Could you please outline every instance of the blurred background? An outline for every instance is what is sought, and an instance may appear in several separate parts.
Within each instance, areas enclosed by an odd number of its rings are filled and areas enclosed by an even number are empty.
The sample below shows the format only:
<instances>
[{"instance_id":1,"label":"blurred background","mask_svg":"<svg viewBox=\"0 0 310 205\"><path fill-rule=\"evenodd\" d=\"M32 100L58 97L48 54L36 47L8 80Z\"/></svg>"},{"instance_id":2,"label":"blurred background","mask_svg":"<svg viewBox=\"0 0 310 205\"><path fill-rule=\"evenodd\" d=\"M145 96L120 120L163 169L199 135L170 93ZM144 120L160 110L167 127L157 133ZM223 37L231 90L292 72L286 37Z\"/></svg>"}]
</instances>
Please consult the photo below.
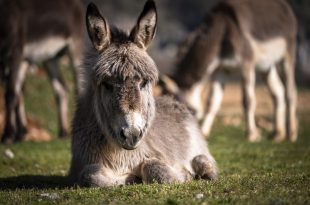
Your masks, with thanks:
<instances>
[{"instance_id":1,"label":"blurred background","mask_svg":"<svg viewBox=\"0 0 310 205\"><path fill-rule=\"evenodd\" d=\"M186 39L190 32L194 31L201 22L206 13L216 4L221 0L209 0L205 1L201 0L180 0L176 1L162 0L156 0L159 18L157 35L153 44L149 51L155 60L160 70L165 73L171 72L174 67L174 63L179 45ZM296 71L298 84L310 86L310 58L308 57L310 53L310 0L288 0L292 6L299 21L299 34L298 38L299 42L298 57ZM120 26L122 28L129 29L133 26L142 7L145 1L143 0L133 0L129 1L119 0L93 0L100 8L103 15L107 18L110 23ZM82 0L85 7L91 0Z\"/></svg>"},{"instance_id":2,"label":"blurred background","mask_svg":"<svg viewBox=\"0 0 310 205\"><path fill-rule=\"evenodd\" d=\"M149 50L150 55L153 57L161 73L171 73L175 67L175 62L178 58L177 53L179 47L185 40L191 32L195 30L202 20L205 15L220 0L180 0L176 1L164 0L156 0L159 18L157 33L154 41ZM57 136L57 127L56 105L51 87L46 76L45 69L38 69L27 75L26 84L24 88L26 111L30 119L34 119L35 123L47 129L53 136ZM299 89L299 101L298 108L301 115L308 115L310 112L310 95L309 91L310 81L310 0L289 0L299 21L298 46L296 73L296 78ZM91 0L96 3L104 16L110 24L114 24L125 30L130 30L134 25L145 2L144 0ZM242 114L240 85L238 78L232 78L232 83L226 87L223 104L219 116L224 117L222 122L238 126L244 123L241 118ZM271 129L270 120L272 110L272 101L265 86L258 86L257 90L258 102L257 114L263 116L269 116L269 119L263 118L257 122L263 126ZM74 103L73 99L74 87L72 72L67 63L68 59L63 59L63 64L61 69L70 92L70 117L74 110ZM2 127L4 114L1 108L0 115L0 130ZM81 0L85 10L90 0ZM3 98L1 98L0 104L3 108Z\"/></svg>"}]
</instances>

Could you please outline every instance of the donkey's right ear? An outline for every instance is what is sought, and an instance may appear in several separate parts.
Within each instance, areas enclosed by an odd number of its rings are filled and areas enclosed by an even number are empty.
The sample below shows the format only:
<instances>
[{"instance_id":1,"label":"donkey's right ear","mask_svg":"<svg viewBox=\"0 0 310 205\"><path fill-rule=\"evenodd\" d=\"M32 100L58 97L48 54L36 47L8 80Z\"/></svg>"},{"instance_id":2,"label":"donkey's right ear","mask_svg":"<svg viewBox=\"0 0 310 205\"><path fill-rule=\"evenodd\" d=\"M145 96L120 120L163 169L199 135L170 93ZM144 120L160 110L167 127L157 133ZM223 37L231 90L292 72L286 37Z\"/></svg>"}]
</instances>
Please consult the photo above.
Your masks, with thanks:
<instances>
[{"instance_id":1,"label":"donkey's right ear","mask_svg":"<svg viewBox=\"0 0 310 205\"><path fill-rule=\"evenodd\" d=\"M104 49L110 44L111 36L109 27L106 20L103 18L95 4L91 3L90 3L87 8L86 17L86 22L88 34L91 40L93 45L98 51L102 51Z\"/></svg>"},{"instance_id":2,"label":"donkey's right ear","mask_svg":"<svg viewBox=\"0 0 310 205\"><path fill-rule=\"evenodd\" d=\"M146 49L149 45L153 39L155 35L157 24L157 12L155 2L152 0L148 0L145 4L144 8L142 12L139 17L136 25L131 32L130 36L134 43L139 47L143 49Z\"/></svg>"}]
</instances>

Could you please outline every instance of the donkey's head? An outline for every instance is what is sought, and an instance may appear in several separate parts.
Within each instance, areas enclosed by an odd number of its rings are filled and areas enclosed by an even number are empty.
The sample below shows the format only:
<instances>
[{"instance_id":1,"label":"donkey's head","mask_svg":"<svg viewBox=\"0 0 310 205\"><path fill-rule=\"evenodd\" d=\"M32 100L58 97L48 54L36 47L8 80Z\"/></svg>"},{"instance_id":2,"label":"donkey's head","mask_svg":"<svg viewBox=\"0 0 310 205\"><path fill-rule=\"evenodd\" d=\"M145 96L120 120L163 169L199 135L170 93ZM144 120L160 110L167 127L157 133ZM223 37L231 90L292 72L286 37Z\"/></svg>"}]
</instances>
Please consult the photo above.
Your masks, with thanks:
<instances>
[{"instance_id":1,"label":"donkey's head","mask_svg":"<svg viewBox=\"0 0 310 205\"><path fill-rule=\"evenodd\" d=\"M158 72L155 64L148 54L146 53L146 49L154 37L157 20L157 13L154 1L149 0L145 5L143 10L138 19L137 23L129 34L121 31L115 28L111 28L105 19L94 4L89 4L87 11L86 18L88 34L97 53L96 62L92 67L94 96L95 98L94 102L96 117L105 135L115 144L126 149L135 149L141 140L145 135L152 122L155 112L155 108L154 99L152 93L152 86L157 80Z\"/></svg>"}]
</instances>

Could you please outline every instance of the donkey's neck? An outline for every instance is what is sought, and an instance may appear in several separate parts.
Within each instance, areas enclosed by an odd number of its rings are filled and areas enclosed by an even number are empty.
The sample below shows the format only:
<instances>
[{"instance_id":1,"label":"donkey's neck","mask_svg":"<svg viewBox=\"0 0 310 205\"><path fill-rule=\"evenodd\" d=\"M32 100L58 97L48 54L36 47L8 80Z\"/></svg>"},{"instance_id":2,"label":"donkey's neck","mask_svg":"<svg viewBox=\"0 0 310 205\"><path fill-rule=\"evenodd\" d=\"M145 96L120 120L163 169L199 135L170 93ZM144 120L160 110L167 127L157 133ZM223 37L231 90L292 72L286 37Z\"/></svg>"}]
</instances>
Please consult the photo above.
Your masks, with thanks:
<instances>
[{"instance_id":1,"label":"donkey's neck","mask_svg":"<svg viewBox=\"0 0 310 205\"><path fill-rule=\"evenodd\" d=\"M118 146L118 145L107 142L102 150L102 160L103 165L111 169L120 174L125 174L133 170L139 166L139 164L147 158L147 153L148 153L144 146L139 146L134 150L127 150Z\"/></svg>"},{"instance_id":2,"label":"donkey's neck","mask_svg":"<svg viewBox=\"0 0 310 205\"><path fill-rule=\"evenodd\" d=\"M214 64L214 60L218 55L220 51L220 46L222 41L225 36L225 32L226 26L225 21L227 20L222 15L218 15L209 18L197 29L196 34L193 39L188 39L188 41L185 49L184 54L181 54L180 59L176 65L176 71L172 77L181 89L185 90L191 88L195 84L203 79L207 73L206 70L211 69L212 65ZM216 21L217 22L222 21L216 25L212 23Z\"/></svg>"}]
</instances>

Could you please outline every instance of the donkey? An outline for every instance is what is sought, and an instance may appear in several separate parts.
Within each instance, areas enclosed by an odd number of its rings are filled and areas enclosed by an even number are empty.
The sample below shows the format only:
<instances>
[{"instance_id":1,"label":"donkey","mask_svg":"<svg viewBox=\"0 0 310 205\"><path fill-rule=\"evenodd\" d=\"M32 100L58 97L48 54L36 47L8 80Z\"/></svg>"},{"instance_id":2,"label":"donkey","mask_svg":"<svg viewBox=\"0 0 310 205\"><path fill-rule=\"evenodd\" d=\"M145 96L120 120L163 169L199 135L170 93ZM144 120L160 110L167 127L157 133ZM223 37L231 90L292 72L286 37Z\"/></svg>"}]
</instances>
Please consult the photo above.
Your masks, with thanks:
<instances>
[{"instance_id":1,"label":"donkey","mask_svg":"<svg viewBox=\"0 0 310 205\"><path fill-rule=\"evenodd\" d=\"M1 39L0 46L0 58L1 76L6 87L5 95L6 115L5 127L1 142L8 143L25 139L27 131L27 122L24 109L22 90L26 73L29 66L34 65L41 64L45 67L55 93L55 97L58 105L58 114L60 129L59 136L64 137L68 135L67 103L68 103L67 90L59 70L58 59L66 54L69 54L70 63L74 69L74 74L78 85L78 67L81 56L83 25L83 11L81 3L77 0L55 0L47 2L39 0L27 0L23 1L11 0L0 0L0 35Z\"/></svg>"},{"instance_id":2,"label":"donkey","mask_svg":"<svg viewBox=\"0 0 310 205\"><path fill-rule=\"evenodd\" d=\"M176 95L178 99L185 101L196 112L196 116L202 121L202 130L204 135L208 136L216 114L220 107L224 90L224 85L228 75L232 73L242 73L243 104L246 120L246 131L247 139L251 141L259 140L260 136L255 123L255 109L256 105L255 90L255 71L262 72L273 99L275 111L274 116L274 126L273 139L277 141L283 141L286 137L293 142L297 140L297 118L296 114L297 94L294 76L295 53L296 47L297 23L295 17L288 3L283 0L261 0L257 1L247 0L228 0L218 4L205 18L200 26L186 43L187 49L182 48L180 60L177 64L176 70L169 80L167 76L161 80L165 90ZM206 94L209 87L209 95Z\"/></svg>"},{"instance_id":3,"label":"donkey","mask_svg":"<svg viewBox=\"0 0 310 205\"><path fill-rule=\"evenodd\" d=\"M150 0L146 3L137 23L129 34L110 26L94 4L90 3L87 8L86 19L88 33L93 45L89 50L84 60L85 90L77 102L77 108L73 122L72 155L71 167L69 173L69 178L72 183L77 183L84 186L97 186L101 187L137 183L175 183L187 181L194 177L206 179L214 179L217 174L216 162L207 149L207 145L200 132L196 120L188 111L185 106L166 97L155 99L152 94L152 86L158 78L158 72L155 64L146 51L155 34L157 19L156 7L154 1Z\"/></svg>"}]
</instances>

